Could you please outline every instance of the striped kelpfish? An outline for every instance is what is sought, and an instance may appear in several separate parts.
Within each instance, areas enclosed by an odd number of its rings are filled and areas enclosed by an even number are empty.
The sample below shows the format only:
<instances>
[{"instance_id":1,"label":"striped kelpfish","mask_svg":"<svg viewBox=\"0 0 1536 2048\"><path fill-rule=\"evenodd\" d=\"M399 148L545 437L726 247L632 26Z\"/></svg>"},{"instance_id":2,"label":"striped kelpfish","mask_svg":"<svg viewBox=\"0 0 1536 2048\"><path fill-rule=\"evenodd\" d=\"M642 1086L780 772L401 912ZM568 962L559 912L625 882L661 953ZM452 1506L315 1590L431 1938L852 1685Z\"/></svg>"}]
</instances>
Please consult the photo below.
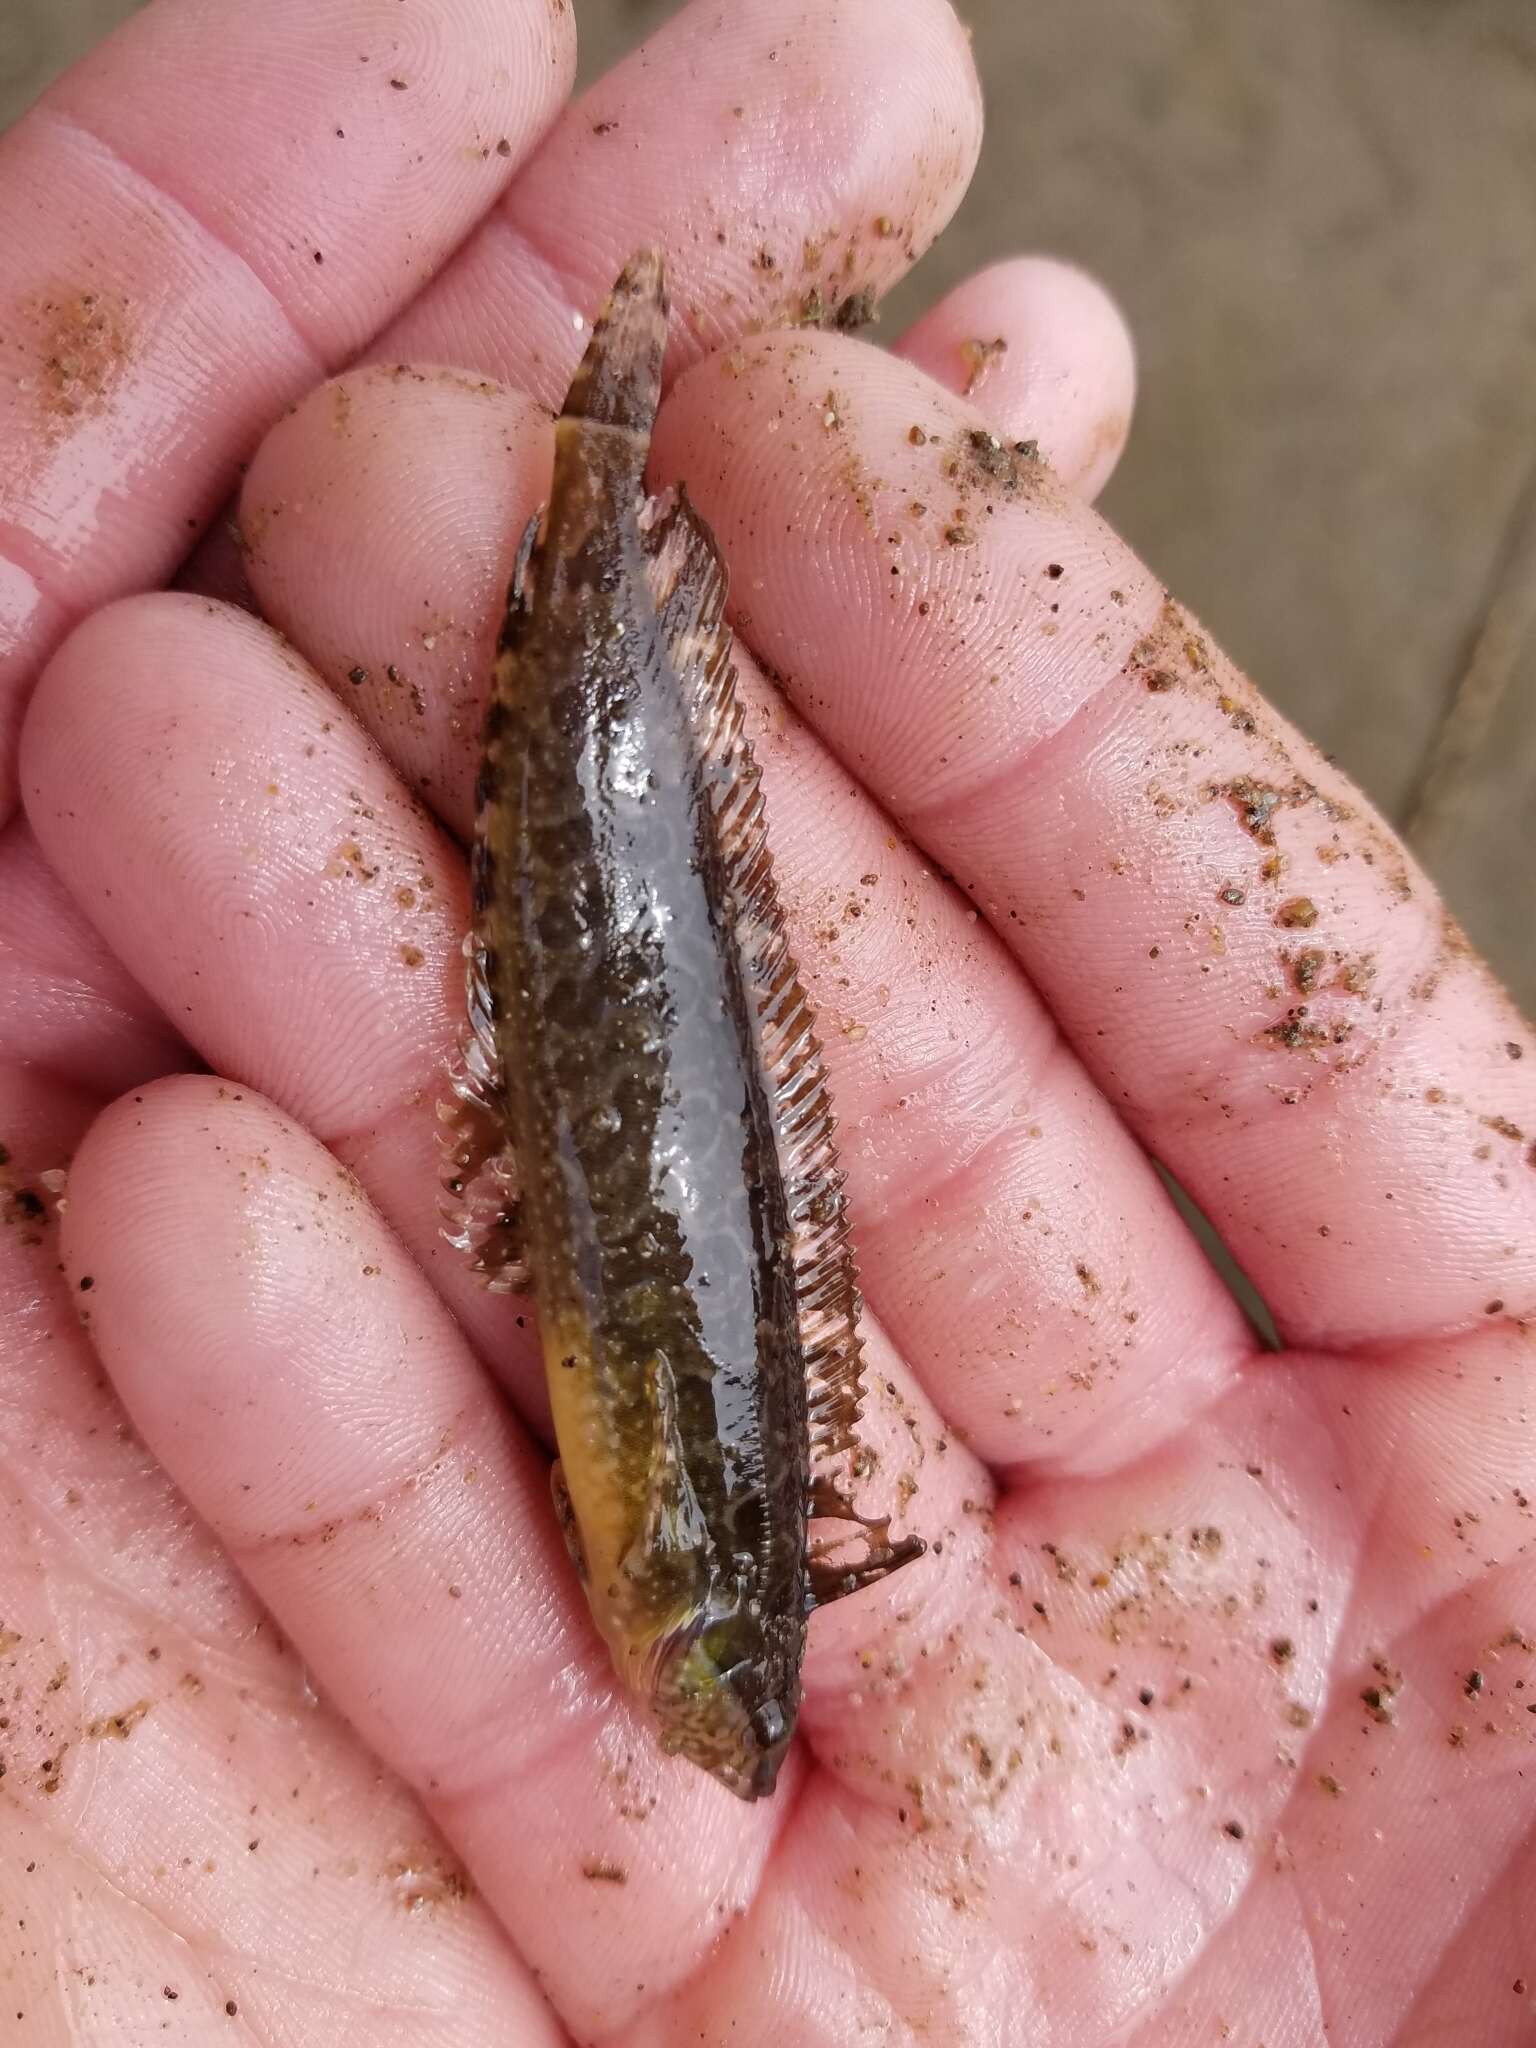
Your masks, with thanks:
<instances>
[{"instance_id":1,"label":"striped kelpfish","mask_svg":"<svg viewBox=\"0 0 1536 2048\"><path fill-rule=\"evenodd\" d=\"M644 481L668 326L662 258L647 251L628 264L599 319L557 425L549 503L525 537L496 660L479 785L466 1047L450 1121L453 1234L494 1284L532 1289L557 1433L554 1499L592 1611L621 1677L652 1709L661 1739L748 1800L771 1792L796 1722L807 1619L813 1608L887 1574L924 1548L855 1513L838 1472L852 1455L862 1390L856 1284L821 1053L784 927L724 617L726 573L712 536L681 490L649 498ZM807 1533L823 1515L856 1525L862 1549L851 1561Z\"/></svg>"}]
</instances>

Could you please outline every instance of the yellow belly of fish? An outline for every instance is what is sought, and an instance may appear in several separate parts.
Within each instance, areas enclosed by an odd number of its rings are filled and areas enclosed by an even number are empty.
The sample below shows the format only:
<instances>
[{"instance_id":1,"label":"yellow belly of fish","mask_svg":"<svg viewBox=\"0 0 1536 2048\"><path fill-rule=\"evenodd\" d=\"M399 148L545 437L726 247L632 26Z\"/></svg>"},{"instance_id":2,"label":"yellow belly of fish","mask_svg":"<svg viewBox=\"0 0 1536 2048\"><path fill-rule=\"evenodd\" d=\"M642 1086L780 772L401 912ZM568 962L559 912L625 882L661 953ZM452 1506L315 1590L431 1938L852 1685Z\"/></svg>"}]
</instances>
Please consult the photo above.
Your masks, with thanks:
<instances>
[{"instance_id":1,"label":"yellow belly of fish","mask_svg":"<svg viewBox=\"0 0 1536 2048\"><path fill-rule=\"evenodd\" d=\"M558 1476L568 1498L575 1531L566 1531L594 1619L624 1680L635 1690L648 1692L656 1645L685 1625L698 1607L696 1597L657 1597L662 1588L645 1568L658 1472L646 1445L617 1442L589 1327L578 1317L547 1319L543 1347L560 1462Z\"/></svg>"}]
</instances>

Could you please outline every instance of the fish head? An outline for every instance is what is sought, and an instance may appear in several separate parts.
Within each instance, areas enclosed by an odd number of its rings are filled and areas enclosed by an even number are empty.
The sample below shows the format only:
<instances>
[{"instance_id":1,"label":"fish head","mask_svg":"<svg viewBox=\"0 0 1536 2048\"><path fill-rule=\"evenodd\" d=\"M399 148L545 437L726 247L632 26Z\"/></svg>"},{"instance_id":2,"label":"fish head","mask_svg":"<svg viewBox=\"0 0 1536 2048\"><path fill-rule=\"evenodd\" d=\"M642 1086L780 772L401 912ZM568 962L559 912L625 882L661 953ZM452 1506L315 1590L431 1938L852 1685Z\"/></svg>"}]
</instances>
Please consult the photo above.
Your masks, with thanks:
<instances>
[{"instance_id":1,"label":"fish head","mask_svg":"<svg viewBox=\"0 0 1536 2048\"><path fill-rule=\"evenodd\" d=\"M799 1642L790 1631L769 1631L758 1618L745 1609L707 1618L673 1636L653 1653L650 1691L662 1749L687 1758L746 1801L770 1796L793 1738L799 1703Z\"/></svg>"}]
</instances>

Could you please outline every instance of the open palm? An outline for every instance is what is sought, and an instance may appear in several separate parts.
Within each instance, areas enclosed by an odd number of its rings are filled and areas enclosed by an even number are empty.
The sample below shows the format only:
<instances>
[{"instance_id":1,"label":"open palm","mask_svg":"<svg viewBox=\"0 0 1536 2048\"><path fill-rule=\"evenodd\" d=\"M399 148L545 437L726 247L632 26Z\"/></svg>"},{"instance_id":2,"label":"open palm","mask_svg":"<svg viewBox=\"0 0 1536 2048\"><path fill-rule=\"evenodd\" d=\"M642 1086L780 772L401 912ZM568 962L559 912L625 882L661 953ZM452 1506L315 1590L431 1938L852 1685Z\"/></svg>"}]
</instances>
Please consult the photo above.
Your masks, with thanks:
<instances>
[{"instance_id":1,"label":"open palm","mask_svg":"<svg viewBox=\"0 0 1536 2048\"><path fill-rule=\"evenodd\" d=\"M0 1673L7 2040L713 2044L1516 2044L1536 2026L1536 1501L1532 1042L1378 819L1273 715L1086 505L1124 438L1129 355L1093 288L1050 265L1009 265L961 290L891 355L824 332L762 332L790 317L865 310L948 218L975 155L978 115L964 44L942 0L699 4L537 142L566 88L570 23L544 4L268 6L259 84L294 133L361 135L344 207L299 148L232 257L219 180L198 85L251 59L200 0L162 0L0 156L15 197L95 177L182 187L162 237L90 250L154 283L160 328L133 337L135 294L42 302L32 274L0 283L55 365L0 399L14 700L73 614L164 576L256 429L380 327L515 172L505 201L361 367L313 390L265 439L240 498L251 612L192 593L131 597L77 626L33 693L19 759L25 813L0 840ZM465 836L490 648L515 544L547 481L549 417L606 280L638 239L669 244L679 312L655 481L683 477L723 543L793 937L827 1040L869 1312L868 1495L931 1539L922 1562L813 1621L802 1742L773 1801L749 1809L656 1747L609 1679L549 1510L541 1365L522 1306L480 1291L438 1233L436 1108L461 1001ZM1262 1291L1291 1350L1265 1352L1170 1205L1152 1156L1193 1190ZM158 136L122 84L135 65L192 105ZM234 580L215 552L191 579L200 592Z\"/></svg>"}]
</instances>

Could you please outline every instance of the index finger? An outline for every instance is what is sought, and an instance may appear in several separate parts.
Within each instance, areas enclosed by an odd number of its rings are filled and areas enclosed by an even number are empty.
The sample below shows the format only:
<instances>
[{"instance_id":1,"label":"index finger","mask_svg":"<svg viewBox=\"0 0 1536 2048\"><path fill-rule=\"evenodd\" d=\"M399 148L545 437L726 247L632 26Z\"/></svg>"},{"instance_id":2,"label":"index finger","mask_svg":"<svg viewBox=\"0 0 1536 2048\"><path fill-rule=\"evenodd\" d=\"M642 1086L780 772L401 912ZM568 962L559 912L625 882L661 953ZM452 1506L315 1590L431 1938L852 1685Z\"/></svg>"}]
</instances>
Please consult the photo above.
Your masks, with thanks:
<instances>
[{"instance_id":1,"label":"index finger","mask_svg":"<svg viewBox=\"0 0 1536 2048\"><path fill-rule=\"evenodd\" d=\"M232 486L239 460L282 407L357 348L416 293L495 198L557 110L570 84L574 34L564 0L439 0L380 8L369 0L273 0L256 10L231 10L213 0L157 0L61 80L0 143L0 347L0 824L14 803L16 735L26 694L42 662L71 623L109 598L164 579Z\"/></svg>"}]
</instances>

